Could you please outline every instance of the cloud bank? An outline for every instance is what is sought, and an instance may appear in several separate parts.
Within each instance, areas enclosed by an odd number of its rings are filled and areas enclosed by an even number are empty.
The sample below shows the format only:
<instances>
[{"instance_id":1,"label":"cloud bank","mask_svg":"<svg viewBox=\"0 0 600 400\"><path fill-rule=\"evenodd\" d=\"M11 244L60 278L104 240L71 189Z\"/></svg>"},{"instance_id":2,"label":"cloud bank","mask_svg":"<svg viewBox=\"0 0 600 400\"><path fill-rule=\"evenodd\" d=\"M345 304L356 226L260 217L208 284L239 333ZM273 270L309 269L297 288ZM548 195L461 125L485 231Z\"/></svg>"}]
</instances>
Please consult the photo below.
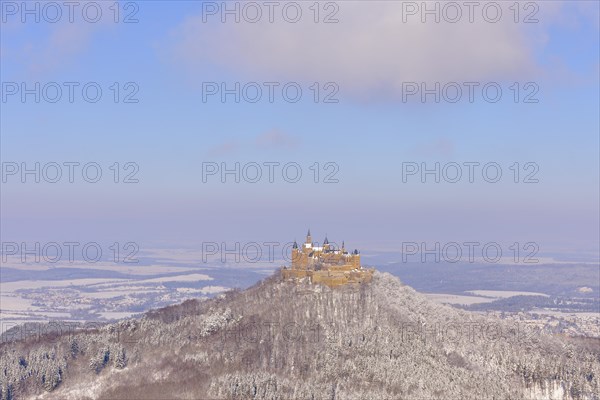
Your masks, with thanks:
<instances>
[{"instance_id":1,"label":"cloud bank","mask_svg":"<svg viewBox=\"0 0 600 400\"><path fill-rule=\"evenodd\" d=\"M240 11L240 23L235 23L235 16L223 14L222 10L205 10L201 14L187 18L172 33L173 45L171 49L174 61L192 71L206 73L209 69L251 81L268 81L337 82L344 93L363 98L378 96L399 96L404 82L460 82L515 79L534 76L539 72L534 56L537 49L544 44L544 34L547 23L559 17L560 2L540 6L540 10L524 9L519 12L519 23L515 23L515 13L508 8L514 3L496 2L502 6L502 17L494 23L494 10L488 10L484 16L482 7L474 9L471 17L467 8L460 5L462 16L456 23L448 22L457 18L450 8L444 13L440 7L440 23L435 22L436 15L424 15L422 10L407 9L406 2L351 1L336 3L339 7L334 15L338 23L314 23L314 11L309 9L310 4L302 3L302 18L296 23L287 22L276 10L271 23L263 7L263 17L253 23ZM539 19L538 23L521 23L527 18ZM437 2L442 8L445 2Z\"/></svg>"}]
</instances>

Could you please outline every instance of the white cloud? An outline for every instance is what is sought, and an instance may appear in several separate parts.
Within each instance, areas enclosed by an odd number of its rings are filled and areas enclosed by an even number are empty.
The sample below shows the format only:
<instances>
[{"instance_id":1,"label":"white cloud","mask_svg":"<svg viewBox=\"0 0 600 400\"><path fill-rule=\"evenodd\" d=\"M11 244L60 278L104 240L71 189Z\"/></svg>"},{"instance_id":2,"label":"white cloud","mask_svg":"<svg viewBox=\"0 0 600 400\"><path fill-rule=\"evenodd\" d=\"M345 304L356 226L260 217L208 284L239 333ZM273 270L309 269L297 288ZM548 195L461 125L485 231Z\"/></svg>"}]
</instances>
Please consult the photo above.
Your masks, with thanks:
<instances>
[{"instance_id":1,"label":"white cloud","mask_svg":"<svg viewBox=\"0 0 600 400\"><path fill-rule=\"evenodd\" d=\"M18 13L5 16L8 22L2 27L8 26L1 51L1 55L3 62L9 61L15 64L21 72L29 78L37 78L63 70L76 63L87 52L91 50L94 37L100 33L116 29L117 25L114 21L113 10L114 4L107 2L97 2L87 0L70 5L75 8L70 12L68 5L60 2L54 4L49 11L38 11L37 16L40 22L35 22L36 14L32 13L22 16L24 3L17 7ZM32 4L30 9L45 10L45 5L41 3L36 6ZM49 18L54 18L57 12L60 17L54 22L49 22ZM21 22L21 18L25 18L25 23ZM82 9L88 10L85 14ZM93 6L88 9L88 4Z\"/></svg>"},{"instance_id":2,"label":"white cloud","mask_svg":"<svg viewBox=\"0 0 600 400\"><path fill-rule=\"evenodd\" d=\"M336 81L341 91L363 98L384 95L398 96L404 82L450 82L514 79L524 76L532 77L537 71L534 56L535 47L544 44L542 24L515 24L509 3L503 3L503 16L499 23L488 23L477 10L474 15L475 22L470 24L466 13L459 23L421 23L419 16L407 16L407 22L403 22L402 2L352 1L339 3L338 24L315 24L308 3L303 3L304 17L296 24L287 23L275 14L275 23L270 23L265 16L258 23L234 22L221 23L218 16L207 16L204 23L201 15L188 18L174 32L173 56L175 61L196 72L206 73L209 69L232 73L241 79L319 82ZM551 9L540 10L537 18L558 18L555 9L561 5L552 1Z\"/></svg>"},{"instance_id":3,"label":"white cloud","mask_svg":"<svg viewBox=\"0 0 600 400\"><path fill-rule=\"evenodd\" d=\"M47 39L43 42L29 48L26 52L26 57L29 62L29 69L32 74L39 74L54 71L61 68L67 63L87 49L96 26L85 23L76 23L72 24L64 23L54 25Z\"/></svg>"}]
</instances>

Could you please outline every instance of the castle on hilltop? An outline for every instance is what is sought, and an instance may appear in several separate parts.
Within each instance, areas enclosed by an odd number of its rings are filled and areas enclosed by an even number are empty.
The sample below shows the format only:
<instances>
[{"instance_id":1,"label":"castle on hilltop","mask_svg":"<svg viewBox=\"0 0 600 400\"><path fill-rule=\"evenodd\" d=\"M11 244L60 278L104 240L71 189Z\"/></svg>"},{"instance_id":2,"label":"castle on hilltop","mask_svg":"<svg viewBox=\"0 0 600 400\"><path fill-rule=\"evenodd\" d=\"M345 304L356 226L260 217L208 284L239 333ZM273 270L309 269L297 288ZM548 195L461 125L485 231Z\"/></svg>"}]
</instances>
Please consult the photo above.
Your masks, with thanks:
<instances>
[{"instance_id":1,"label":"castle on hilltop","mask_svg":"<svg viewBox=\"0 0 600 400\"><path fill-rule=\"evenodd\" d=\"M374 270L362 268L360 261L360 254L357 249L350 253L346 251L344 241L340 249L336 248L335 244L330 244L326 236L322 246L316 246L312 241L310 230L309 229L305 243L301 246L294 242L291 253L291 268L282 267L282 277L287 280L298 280L307 277L312 284L323 284L330 287L334 287L351 284L359 284L365 282L371 282Z\"/></svg>"}]
</instances>

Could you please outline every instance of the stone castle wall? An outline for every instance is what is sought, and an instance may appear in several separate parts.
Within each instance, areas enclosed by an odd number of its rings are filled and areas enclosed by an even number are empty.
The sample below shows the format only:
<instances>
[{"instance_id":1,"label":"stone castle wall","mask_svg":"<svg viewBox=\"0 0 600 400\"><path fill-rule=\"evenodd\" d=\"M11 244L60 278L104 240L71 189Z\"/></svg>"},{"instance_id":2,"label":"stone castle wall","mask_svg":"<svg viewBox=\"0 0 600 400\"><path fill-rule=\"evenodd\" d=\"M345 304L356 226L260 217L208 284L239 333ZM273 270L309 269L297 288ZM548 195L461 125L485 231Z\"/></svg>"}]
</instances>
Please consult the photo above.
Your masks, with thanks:
<instances>
[{"instance_id":1,"label":"stone castle wall","mask_svg":"<svg viewBox=\"0 0 600 400\"><path fill-rule=\"evenodd\" d=\"M291 268L283 267L282 272L282 277L287 280L296 280L307 278L312 284L322 284L332 287L337 287L345 285L366 283L372 280L374 269L366 269L361 267L360 260L360 254L356 251L353 253L347 253L344 248L337 250L330 247L326 240L323 247L314 247L309 234L305 244L299 248L296 243L291 252Z\"/></svg>"}]
</instances>

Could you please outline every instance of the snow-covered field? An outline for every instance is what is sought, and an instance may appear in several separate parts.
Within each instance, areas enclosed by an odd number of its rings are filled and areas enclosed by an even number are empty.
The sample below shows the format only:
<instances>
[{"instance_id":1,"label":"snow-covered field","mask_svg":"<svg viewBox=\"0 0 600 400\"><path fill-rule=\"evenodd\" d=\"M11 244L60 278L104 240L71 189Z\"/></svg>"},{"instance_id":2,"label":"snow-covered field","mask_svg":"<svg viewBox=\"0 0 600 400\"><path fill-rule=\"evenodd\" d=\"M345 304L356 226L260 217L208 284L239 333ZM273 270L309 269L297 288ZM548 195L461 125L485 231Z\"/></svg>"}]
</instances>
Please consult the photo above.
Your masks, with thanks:
<instances>
[{"instance_id":1,"label":"snow-covered field","mask_svg":"<svg viewBox=\"0 0 600 400\"><path fill-rule=\"evenodd\" d=\"M549 297L549 295L542 293L533 292L517 291L505 291L483 290L473 290L466 293L471 293L477 296L489 297L495 299L504 298L508 298L516 296L540 296Z\"/></svg>"},{"instance_id":2,"label":"snow-covered field","mask_svg":"<svg viewBox=\"0 0 600 400\"><path fill-rule=\"evenodd\" d=\"M152 249L139 252L140 263L119 264L106 260L91 263L78 260L55 263L23 261L17 256L3 255L2 270L0 285L0 333L16 325L31 322L48 322L53 320L86 322L111 320L125 318L148 310L182 302L188 299L211 297L235 287L244 288L271 274L280 264L260 265L256 263L248 265L215 262L202 262L202 252L197 250L173 249Z\"/></svg>"},{"instance_id":3,"label":"snow-covered field","mask_svg":"<svg viewBox=\"0 0 600 400\"><path fill-rule=\"evenodd\" d=\"M484 303L492 302L496 299L493 298L474 296L457 295L447 294L425 294L428 298L438 303L446 304L465 305Z\"/></svg>"},{"instance_id":4,"label":"snow-covered field","mask_svg":"<svg viewBox=\"0 0 600 400\"><path fill-rule=\"evenodd\" d=\"M471 291L467 291L468 295L441 294L433 293L426 294L428 298L438 303L460 305L469 305L483 303L488 303L503 298L508 298L516 296L539 296L550 297L546 294L533 292L515 291L504 291L482 290L475 290Z\"/></svg>"},{"instance_id":5,"label":"snow-covered field","mask_svg":"<svg viewBox=\"0 0 600 400\"><path fill-rule=\"evenodd\" d=\"M113 265L97 265L78 268L73 263L62 268L57 266L31 263L21 264L12 262L2 268L10 268L10 281L0 281L0 333L18 324L29 322L47 322L53 320L70 320L82 322L95 321L105 321L126 318L147 310L181 302L191 298L202 298L220 293L230 289L225 285L214 284L220 282L207 273L198 273L199 268L178 266L174 267L161 265L155 263L133 267ZM94 269L104 275L113 275L116 277L94 277Z\"/></svg>"}]
</instances>

